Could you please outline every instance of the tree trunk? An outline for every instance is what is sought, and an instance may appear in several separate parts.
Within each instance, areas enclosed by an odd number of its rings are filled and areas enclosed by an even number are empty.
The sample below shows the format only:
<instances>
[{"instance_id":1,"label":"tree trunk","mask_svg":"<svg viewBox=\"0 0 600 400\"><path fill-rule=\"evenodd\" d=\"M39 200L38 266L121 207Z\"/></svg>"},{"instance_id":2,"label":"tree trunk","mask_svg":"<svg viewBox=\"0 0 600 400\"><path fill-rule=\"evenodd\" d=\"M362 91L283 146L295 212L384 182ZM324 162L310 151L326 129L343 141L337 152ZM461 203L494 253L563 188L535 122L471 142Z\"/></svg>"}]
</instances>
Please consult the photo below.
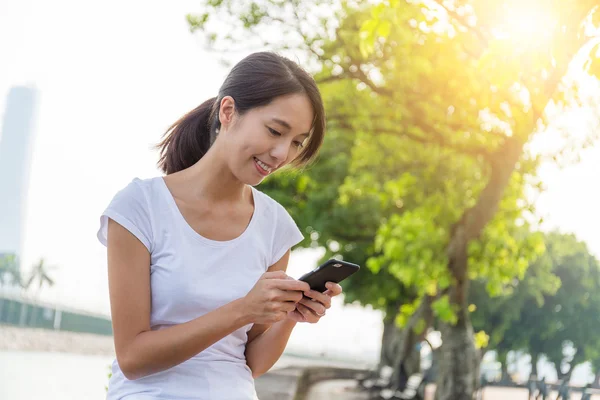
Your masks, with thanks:
<instances>
[{"instance_id":1,"label":"tree trunk","mask_svg":"<svg viewBox=\"0 0 600 400\"><path fill-rule=\"evenodd\" d=\"M563 372L562 367L564 360L551 360L555 368L557 374L557 378L562 381L566 381L569 382L571 378L574 369L578 365L584 361L581 355L582 353L576 350L576 352L573 358L570 362L566 372Z\"/></svg>"},{"instance_id":2,"label":"tree trunk","mask_svg":"<svg viewBox=\"0 0 600 400\"><path fill-rule=\"evenodd\" d=\"M578 365L586 361L583 355L584 353L577 348L576 347L575 353L572 359L569 364L569 367L566 373L564 374L563 379L564 379L568 382L570 382L571 377L574 370Z\"/></svg>"},{"instance_id":3,"label":"tree trunk","mask_svg":"<svg viewBox=\"0 0 600 400\"><path fill-rule=\"evenodd\" d=\"M452 285L449 289L449 299L457 315L456 324L441 323L442 340L441 359L436 394L436 400L472 400L479 379L478 368L479 364L468 309L468 243L478 238L484 228L494 216L522 151L522 143L513 138L507 140L491 161L491 170L489 180L480 194L476 204L464 212L461 218L451 229L449 243L447 248L448 270L452 277Z\"/></svg>"},{"instance_id":4,"label":"tree trunk","mask_svg":"<svg viewBox=\"0 0 600 400\"><path fill-rule=\"evenodd\" d=\"M437 385L435 396L436 400L473 400L473 394L477 387L479 359L475 346L474 339L473 330L466 310L463 310L459 319L455 325L443 323L440 327L443 339L439 361Z\"/></svg>"},{"instance_id":5,"label":"tree trunk","mask_svg":"<svg viewBox=\"0 0 600 400\"><path fill-rule=\"evenodd\" d=\"M599 370L595 372L594 382L593 380L592 385L592 387L595 388L600 388L600 370Z\"/></svg>"},{"instance_id":6,"label":"tree trunk","mask_svg":"<svg viewBox=\"0 0 600 400\"><path fill-rule=\"evenodd\" d=\"M500 382L503 383L507 383L511 381L508 371L508 365L506 360L502 362L501 363L501 373Z\"/></svg>"},{"instance_id":7,"label":"tree trunk","mask_svg":"<svg viewBox=\"0 0 600 400\"><path fill-rule=\"evenodd\" d=\"M422 300L420 305L410 318L407 324L402 330L402 335L397 348L397 352L393 364L394 372L392 376L392 386L398 388L402 388L410 375L420 372L420 350L416 348L418 343L423 341L429 327L431 326L433 318L431 307L431 298L427 296ZM420 321L424 321L424 328L422 332L415 332L415 328Z\"/></svg>"},{"instance_id":8,"label":"tree trunk","mask_svg":"<svg viewBox=\"0 0 600 400\"><path fill-rule=\"evenodd\" d=\"M500 380L502 383L506 383L510 381L511 380L508 371L508 367L507 352L503 351L497 353L497 361L500 362L501 366L501 375Z\"/></svg>"},{"instance_id":9,"label":"tree trunk","mask_svg":"<svg viewBox=\"0 0 600 400\"><path fill-rule=\"evenodd\" d=\"M561 368L562 361L554 361L553 364L554 364L558 380L563 380L566 374L562 372L562 366Z\"/></svg>"},{"instance_id":10,"label":"tree trunk","mask_svg":"<svg viewBox=\"0 0 600 400\"><path fill-rule=\"evenodd\" d=\"M397 343L401 338L402 333L395 322L396 313L392 316L387 314L383 322L383 331L379 364L378 369L380 370L385 366L392 366L395 358Z\"/></svg>"},{"instance_id":11,"label":"tree trunk","mask_svg":"<svg viewBox=\"0 0 600 400\"><path fill-rule=\"evenodd\" d=\"M533 354L531 354L531 371L530 378L533 376L538 377L538 370L537 366L539 359L539 354L535 353Z\"/></svg>"}]
</instances>

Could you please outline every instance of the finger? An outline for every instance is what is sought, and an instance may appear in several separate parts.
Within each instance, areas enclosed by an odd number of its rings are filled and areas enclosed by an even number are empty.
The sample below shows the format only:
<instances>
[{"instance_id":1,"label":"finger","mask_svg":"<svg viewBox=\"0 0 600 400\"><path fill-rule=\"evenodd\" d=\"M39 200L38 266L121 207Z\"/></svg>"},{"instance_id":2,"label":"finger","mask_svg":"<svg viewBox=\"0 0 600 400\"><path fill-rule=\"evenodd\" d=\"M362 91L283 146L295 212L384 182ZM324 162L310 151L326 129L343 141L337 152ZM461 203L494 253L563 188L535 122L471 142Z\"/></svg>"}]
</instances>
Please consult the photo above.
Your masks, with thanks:
<instances>
[{"instance_id":1,"label":"finger","mask_svg":"<svg viewBox=\"0 0 600 400\"><path fill-rule=\"evenodd\" d=\"M292 302L297 303L301 300L303 295L302 292L298 291L287 290L275 289L275 296L274 294L273 300L286 302Z\"/></svg>"},{"instance_id":2,"label":"finger","mask_svg":"<svg viewBox=\"0 0 600 400\"><path fill-rule=\"evenodd\" d=\"M306 292L304 293L306 297L307 297L320 303L324 305L327 309L331 307L331 297L328 295L316 291L310 290L312 291Z\"/></svg>"},{"instance_id":3,"label":"finger","mask_svg":"<svg viewBox=\"0 0 600 400\"><path fill-rule=\"evenodd\" d=\"M288 314L289 318L290 316L292 320L296 322L306 322L305 318L301 312L296 309L295 310L289 313Z\"/></svg>"},{"instance_id":4,"label":"finger","mask_svg":"<svg viewBox=\"0 0 600 400\"><path fill-rule=\"evenodd\" d=\"M313 322L317 321L319 317L307 307L301 304L297 304L297 310L301 313L305 321L309 322Z\"/></svg>"},{"instance_id":5,"label":"finger","mask_svg":"<svg viewBox=\"0 0 600 400\"><path fill-rule=\"evenodd\" d=\"M307 321L309 316L310 316L310 311L300 304L297 304L296 307L296 311L301 317L304 322L306 322Z\"/></svg>"},{"instance_id":6,"label":"finger","mask_svg":"<svg viewBox=\"0 0 600 400\"><path fill-rule=\"evenodd\" d=\"M290 290L299 291L303 292L310 291L310 286L305 282L294 279L275 279L271 282L275 287L281 290Z\"/></svg>"},{"instance_id":7,"label":"finger","mask_svg":"<svg viewBox=\"0 0 600 400\"><path fill-rule=\"evenodd\" d=\"M336 296L342 293L343 291L342 287L338 284L333 282L328 282L327 281L326 286L328 290L325 293L332 297Z\"/></svg>"},{"instance_id":8,"label":"finger","mask_svg":"<svg viewBox=\"0 0 600 400\"><path fill-rule=\"evenodd\" d=\"M267 272L262 275L262 278L265 279L286 279L290 277L283 271L279 270L280 271Z\"/></svg>"},{"instance_id":9,"label":"finger","mask_svg":"<svg viewBox=\"0 0 600 400\"><path fill-rule=\"evenodd\" d=\"M286 312L290 312L295 310L297 306L297 303L288 301L289 302L286 302L282 303L282 305L281 309Z\"/></svg>"},{"instance_id":10,"label":"finger","mask_svg":"<svg viewBox=\"0 0 600 400\"><path fill-rule=\"evenodd\" d=\"M300 300L299 304L304 306L308 308L313 312L316 314L322 314L326 311L326 307L322 304L318 302L310 300L307 298L302 298L304 299Z\"/></svg>"},{"instance_id":11,"label":"finger","mask_svg":"<svg viewBox=\"0 0 600 400\"><path fill-rule=\"evenodd\" d=\"M268 300L272 301L281 302L291 302L295 303L299 302L302 298L302 292L295 290L290 290L272 289L269 296L268 295Z\"/></svg>"}]
</instances>

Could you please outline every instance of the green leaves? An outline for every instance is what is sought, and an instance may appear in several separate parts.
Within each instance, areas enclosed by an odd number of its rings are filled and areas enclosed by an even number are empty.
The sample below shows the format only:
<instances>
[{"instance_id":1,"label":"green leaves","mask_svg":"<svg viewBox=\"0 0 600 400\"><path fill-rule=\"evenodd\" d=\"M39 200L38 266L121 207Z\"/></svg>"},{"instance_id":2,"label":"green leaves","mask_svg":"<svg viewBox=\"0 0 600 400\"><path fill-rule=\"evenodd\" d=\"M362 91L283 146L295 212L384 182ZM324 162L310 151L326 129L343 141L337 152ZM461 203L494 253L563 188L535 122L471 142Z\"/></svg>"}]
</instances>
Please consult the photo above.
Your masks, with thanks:
<instances>
[{"instance_id":1,"label":"green leaves","mask_svg":"<svg viewBox=\"0 0 600 400\"><path fill-rule=\"evenodd\" d=\"M209 19L210 15L209 13L203 13L199 15L194 15L190 14L186 15L186 19L190 27L190 30L193 32L197 30L202 30L205 26Z\"/></svg>"},{"instance_id":2,"label":"green leaves","mask_svg":"<svg viewBox=\"0 0 600 400\"><path fill-rule=\"evenodd\" d=\"M379 264L389 263L389 272L406 286L415 287L422 294L428 293L432 296L436 294L432 286L440 277L446 273L445 267L447 262L445 255L444 248L447 241L447 232L435 225L433 221L432 209L424 206L419 208L391 216L388 222L382 225L375 239L375 251L382 254L376 258Z\"/></svg>"},{"instance_id":3,"label":"green leaves","mask_svg":"<svg viewBox=\"0 0 600 400\"><path fill-rule=\"evenodd\" d=\"M448 295L445 295L440 297L432 303L432 308L435 314L443 321L447 323L454 324L456 323L457 319L456 311L452 305L449 300Z\"/></svg>"},{"instance_id":4,"label":"green leaves","mask_svg":"<svg viewBox=\"0 0 600 400\"><path fill-rule=\"evenodd\" d=\"M483 288L485 280L473 282L470 299L478 305L472 314L474 329L489 333L489 348L502 352L523 350L536 355L545 354L550 360L559 364L571 362L569 357L562 352L565 347L574 344L578 350L579 358L572 363L571 367L586 360L592 360L600 354L600 342L594 333L600 329L600 323L595 316L600 312L600 270L598 262L589 253L585 245L572 236L554 232L544 236L544 243L546 250L527 270L523 280L511 283L512 290L496 297L488 294Z\"/></svg>"},{"instance_id":5,"label":"green leaves","mask_svg":"<svg viewBox=\"0 0 600 400\"><path fill-rule=\"evenodd\" d=\"M600 79L600 43L593 46L589 52L589 55L587 59L584 64L584 70L590 75ZM596 12L595 14L600 14L600 13Z\"/></svg>"},{"instance_id":6,"label":"green leaves","mask_svg":"<svg viewBox=\"0 0 600 400\"><path fill-rule=\"evenodd\" d=\"M54 280L49 272L57 268L54 266L46 266L44 259L40 259L37 263L33 265L31 270L27 278L22 275L16 255L12 254L4 254L0 256L0 286L9 283L13 285L17 285L28 291L36 280L38 284L38 290L40 290L45 284L50 287L54 285Z\"/></svg>"},{"instance_id":7,"label":"green leaves","mask_svg":"<svg viewBox=\"0 0 600 400\"><path fill-rule=\"evenodd\" d=\"M385 39L391 34L392 24L390 20L383 18L387 10L385 3L381 3L371 8L370 17L363 22L359 31L359 37L360 39L359 48L363 58L367 58L374 52L377 39Z\"/></svg>"},{"instance_id":8,"label":"green leaves","mask_svg":"<svg viewBox=\"0 0 600 400\"><path fill-rule=\"evenodd\" d=\"M300 246L325 246L325 257L339 256L367 267L344 283L346 301L367 304L393 315L401 325L425 296L434 297L433 310L437 317L446 322L456 322L457 311L447 295L456 283L448 267L447 248L455 224L481 200L482 191L493 177L492 170L506 172L498 197L490 207L495 213L478 238L468 243L468 275L475 293L471 299L479 346L500 346L503 341L522 344L527 338L509 329L520 313L502 301L507 296L539 305L547 303L547 295L557 290L559 277L549 272L554 262L544 256L546 240L526 222L532 220L533 206L526 201L526 191L533 188L537 160L523 152L517 165L502 163L508 137L527 143L541 125L546 105L561 94L564 103L569 103L566 86L559 86L573 55L580 49L583 39L576 34L592 4L586 1L554 0L517 1L467 0L440 7L439 2L395 0L372 3L343 1L339 8L323 1L293 2L269 1L259 3L251 2L233 12L227 2L209 2L211 18L222 14L245 34L236 38L240 43L274 25L281 26L285 43L305 55L319 85L328 115L328 130L319 161L301 174L291 172L271 177L260 187L288 209L308 237ZM532 5L557 17L558 24L546 26L543 41L507 33L511 26ZM189 25L206 26L208 17L201 15ZM596 74L597 63L591 61L585 66L590 73ZM331 18L327 19L321 11L329 6ZM270 39L276 50L280 37Z\"/></svg>"}]
</instances>

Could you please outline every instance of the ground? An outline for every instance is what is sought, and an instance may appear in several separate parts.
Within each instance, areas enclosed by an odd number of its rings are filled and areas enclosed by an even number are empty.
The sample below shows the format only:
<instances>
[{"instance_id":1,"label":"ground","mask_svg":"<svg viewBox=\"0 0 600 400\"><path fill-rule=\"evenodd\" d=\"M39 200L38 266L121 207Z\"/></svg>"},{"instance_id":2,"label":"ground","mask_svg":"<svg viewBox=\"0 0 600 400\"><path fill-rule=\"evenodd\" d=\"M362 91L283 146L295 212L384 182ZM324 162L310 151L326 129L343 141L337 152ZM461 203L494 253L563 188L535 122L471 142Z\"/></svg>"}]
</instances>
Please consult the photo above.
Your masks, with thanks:
<instances>
[{"instance_id":1,"label":"ground","mask_svg":"<svg viewBox=\"0 0 600 400\"><path fill-rule=\"evenodd\" d=\"M355 385L355 381L326 381L313 386L307 395L306 400L328 400L332 399L347 400L366 400L366 396L362 393L354 391ZM518 388L505 388L492 387L484 389L482 400L527 400L527 390ZM426 400L433 400L434 386L429 386L427 392L427 396ZM578 400L582 397L580 393L575 393L571 395L571 400ZM596 395L591 398L595 400L600 400L600 395ZM555 399L557 393L552 393L550 398Z\"/></svg>"}]
</instances>

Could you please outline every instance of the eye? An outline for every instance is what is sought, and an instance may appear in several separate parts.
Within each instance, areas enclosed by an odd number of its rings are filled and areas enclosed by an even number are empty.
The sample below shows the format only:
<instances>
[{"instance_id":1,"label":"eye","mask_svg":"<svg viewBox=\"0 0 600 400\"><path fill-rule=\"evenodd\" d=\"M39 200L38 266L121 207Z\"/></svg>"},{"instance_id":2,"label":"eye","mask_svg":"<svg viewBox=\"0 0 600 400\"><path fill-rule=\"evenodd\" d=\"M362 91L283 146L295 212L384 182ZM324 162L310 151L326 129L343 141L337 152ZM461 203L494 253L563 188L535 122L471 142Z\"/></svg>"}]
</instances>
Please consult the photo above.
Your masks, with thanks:
<instances>
[{"instance_id":1,"label":"eye","mask_svg":"<svg viewBox=\"0 0 600 400\"><path fill-rule=\"evenodd\" d=\"M293 142L296 147L298 148L302 148L304 147L303 142L299 141L295 141Z\"/></svg>"},{"instance_id":2,"label":"eye","mask_svg":"<svg viewBox=\"0 0 600 400\"><path fill-rule=\"evenodd\" d=\"M269 127L267 127L267 128L273 136L277 136L277 137L281 136L281 133Z\"/></svg>"}]
</instances>

